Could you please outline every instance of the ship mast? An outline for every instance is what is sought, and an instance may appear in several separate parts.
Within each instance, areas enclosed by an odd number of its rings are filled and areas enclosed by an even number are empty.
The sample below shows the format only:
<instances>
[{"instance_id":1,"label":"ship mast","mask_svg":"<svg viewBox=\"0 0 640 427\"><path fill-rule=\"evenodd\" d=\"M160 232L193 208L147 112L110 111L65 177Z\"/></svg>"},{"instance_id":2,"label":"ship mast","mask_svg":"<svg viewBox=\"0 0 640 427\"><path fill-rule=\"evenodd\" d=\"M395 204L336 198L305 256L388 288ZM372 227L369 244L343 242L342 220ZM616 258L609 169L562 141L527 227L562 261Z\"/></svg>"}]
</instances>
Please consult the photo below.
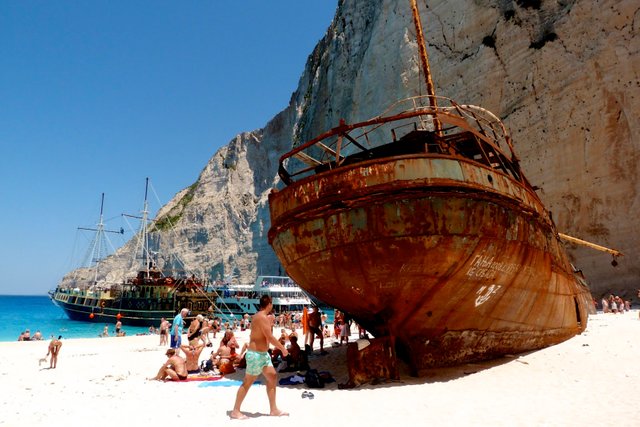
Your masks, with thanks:
<instances>
[{"instance_id":1,"label":"ship mast","mask_svg":"<svg viewBox=\"0 0 640 427\"><path fill-rule=\"evenodd\" d=\"M94 276L94 284L97 283L99 272L99 264L107 255L107 242L113 251L115 250L105 233L111 233L124 234L124 230L122 228L118 231L110 230L105 229L103 218L103 212L105 192L101 193L101 203L99 220L95 228L78 227L79 230L93 231L95 234L86 258L89 258L91 264L95 263Z\"/></svg>"},{"instance_id":2,"label":"ship mast","mask_svg":"<svg viewBox=\"0 0 640 427\"><path fill-rule=\"evenodd\" d=\"M426 84L427 91L431 107L433 108L434 112L437 111L437 104L434 85L432 80L425 43L421 20L418 9L416 0L410 0L416 32L416 40L418 45L419 53ZM433 117L434 128L436 135L441 136L442 132L442 126L435 113Z\"/></svg>"},{"instance_id":3,"label":"ship mast","mask_svg":"<svg viewBox=\"0 0 640 427\"><path fill-rule=\"evenodd\" d=\"M137 260L141 259L144 264L141 270L147 273L145 277L149 277L150 270L152 266L153 259L149 251L148 220L148 187L149 179L147 176L145 186L145 192L143 208L141 217L126 214L122 214L125 216L138 219L141 221L139 230L137 234L138 237L136 245L136 249L133 254L133 265L135 265Z\"/></svg>"},{"instance_id":4,"label":"ship mast","mask_svg":"<svg viewBox=\"0 0 640 427\"><path fill-rule=\"evenodd\" d=\"M149 271L151 267L153 260L149 252L149 239L147 225L148 227L148 183L149 179L147 176L145 184L145 189L144 204L142 214L142 226L143 246L143 260L145 263L146 277L149 277Z\"/></svg>"}]
</instances>

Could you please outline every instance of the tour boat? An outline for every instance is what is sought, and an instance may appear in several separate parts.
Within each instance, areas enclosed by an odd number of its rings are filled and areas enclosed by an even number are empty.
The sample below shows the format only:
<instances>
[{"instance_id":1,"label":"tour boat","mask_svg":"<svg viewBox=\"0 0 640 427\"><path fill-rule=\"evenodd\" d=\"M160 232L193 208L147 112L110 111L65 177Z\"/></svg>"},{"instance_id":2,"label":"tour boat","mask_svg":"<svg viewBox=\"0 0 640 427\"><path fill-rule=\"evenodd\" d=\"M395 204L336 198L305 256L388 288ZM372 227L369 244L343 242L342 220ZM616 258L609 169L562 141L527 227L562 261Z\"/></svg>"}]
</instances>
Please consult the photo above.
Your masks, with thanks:
<instances>
[{"instance_id":1,"label":"tour boat","mask_svg":"<svg viewBox=\"0 0 640 427\"><path fill-rule=\"evenodd\" d=\"M171 319L183 308L189 308L191 319L199 314L208 315L213 313L216 299L215 291L207 289L204 282L193 274L185 273L174 275L157 268L157 253L153 253L149 248L148 231L148 205L147 201L148 179L147 179L140 231L137 235L136 256L131 257L138 262L142 261L135 276L125 278L117 282L109 282L97 273L104 258L100 256L105 245L105 233L113 232L104 228L103 217L104 193L102 198L100 218L95 229L86 229L95 233L89 253L92 260L92 265L73 271L79 276L65 279L49 294L52 302L61 308L71 320L104 323L115 323L119 320L124 325L158 327L162 318Z\"/></svg>"}]
</instances>

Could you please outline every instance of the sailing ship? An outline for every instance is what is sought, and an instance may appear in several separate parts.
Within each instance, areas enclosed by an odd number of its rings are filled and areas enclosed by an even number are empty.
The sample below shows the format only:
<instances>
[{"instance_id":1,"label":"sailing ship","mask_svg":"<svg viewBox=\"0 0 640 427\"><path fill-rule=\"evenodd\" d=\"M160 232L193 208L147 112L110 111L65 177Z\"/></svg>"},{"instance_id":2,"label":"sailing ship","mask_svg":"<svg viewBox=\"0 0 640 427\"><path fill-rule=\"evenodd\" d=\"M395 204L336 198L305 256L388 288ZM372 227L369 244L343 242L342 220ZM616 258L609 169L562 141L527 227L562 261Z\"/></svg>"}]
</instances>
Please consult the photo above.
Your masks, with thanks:
<instances>
[{"instance_id":1,"label":"sailing ship","mask_svg":"<svg viewBox=\"0 0 640 427\"><path fill-rule=\"evenodd\" d=\"M278 174L285 186L269 195L271 222L268 240L288 274L306 291L349 315L376 337L391 337L399 354L418 376L426 368L448 366L543 348L564 341L585 330L593 301L586 282L570 263L552 217L523 173L506 127L494 114L479 106L459 104L450 99L435 95L417 5L411 0L421 63L428 94L398 101L377 117L357 123L342 122L337 126L281 156Z\"/></svg>"},{"instance_id":2,"label":"sailing ship","mask_svg":"<svg viewBox=\"0 0 640 427\"><path fill-rule=\"evenodd\" d=\"M148 230L148 205L147 198L149 181L147 177L140 230L137 235L136 255L134 262L142 262L135 275L116 283L111 283L104 279L99 279L98 271L104 258L100 257L92 257L93 264L89 269L93 274L93 278L86 278L61 283L49 294L52 302L61 308L71 320L105 323L113 323L120 321L123 325L140 326L158 326L162 318L172 319L181 308L187 308L191 311L188 320L200 314L207 315L213 312L217 293L207 289L204 281L192 274L185 273L175 276L157 268L157 253L153 254L149 247ZM104 194L103 193L99 220L95 229L87 229L96 233L89 251L92 255L101 254L100 248L104 248L105 234L113 231L105 229L103 221Z\"/></svg>"}]
</instances>

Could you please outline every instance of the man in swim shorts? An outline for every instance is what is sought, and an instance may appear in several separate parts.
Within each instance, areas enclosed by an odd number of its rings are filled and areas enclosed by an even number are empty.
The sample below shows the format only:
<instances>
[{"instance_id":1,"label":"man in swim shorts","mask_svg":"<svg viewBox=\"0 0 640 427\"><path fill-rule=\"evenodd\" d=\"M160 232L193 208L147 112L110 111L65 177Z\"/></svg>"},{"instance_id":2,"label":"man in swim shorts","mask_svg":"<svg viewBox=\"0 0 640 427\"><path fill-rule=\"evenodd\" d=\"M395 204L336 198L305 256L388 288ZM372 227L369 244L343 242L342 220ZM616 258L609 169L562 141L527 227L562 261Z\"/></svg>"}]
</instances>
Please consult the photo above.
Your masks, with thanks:
<instances>
[{"instance_id":1,"label":"man in swim shorts","mask_svg":"<svg viewBox=\"0 0 640 427\"><path fill-rule=\"evenodd\" d=\"M322 324L321 315L317 306L314 305L308 315L308 330L306 340L310 346L312 352L313 350L314 339L316 335L320 340L320 350L322 355L327 354L324 350L323 346L324 342L324 335L322 329Z\"/></svg>"},{"instance_id":2,"label":"man in swim shorts","mask_svg":"<svg viewBox=\"0 0 640 427\"><path fill-rule=\"evenodd\" d=\"M268 352L260 352L251 350L247 350L246 355L245 354L247 364L246 373L253 376L259 376L262 372L265 367L273 366L270 356Z\"/></svg>"},{"instance_id":3,"label":"man in swim shorts","mask_svg":"<svg viewBox=\"0 0 640 427\"><path fill-rule=\"evenodd\" d=\"M245 355L247 367L243 383L238 390L234 407L230 415L231 419L244 419L249 418L240 411L241 405L254 381L261 374L265 377L267 394L270 407L270 416L283 416L289 414L278 409L276 402L276 388L277 374L268 353L269 345L270 344L281 350L284 358L288 354L287 350L273 334L273 325L272 320L269 316L273 308L271 297L267 295L263 295L260 300L260 310L252 317L249 347Z\"/></svg>"}]
</instances>

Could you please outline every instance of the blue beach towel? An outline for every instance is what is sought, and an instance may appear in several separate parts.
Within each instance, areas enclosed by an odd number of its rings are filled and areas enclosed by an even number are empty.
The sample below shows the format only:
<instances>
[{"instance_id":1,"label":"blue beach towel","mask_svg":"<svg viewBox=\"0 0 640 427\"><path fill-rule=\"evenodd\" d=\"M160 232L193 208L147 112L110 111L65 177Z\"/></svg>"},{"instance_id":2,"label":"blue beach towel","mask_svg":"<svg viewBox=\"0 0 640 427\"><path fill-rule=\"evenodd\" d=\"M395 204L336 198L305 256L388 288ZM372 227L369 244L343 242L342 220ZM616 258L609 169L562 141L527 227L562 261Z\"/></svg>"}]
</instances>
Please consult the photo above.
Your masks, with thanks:
<instances>
[{"instance_id":1,"label":"blue beach towel","mask_svg":"<svg viewBox=\"0 0 640 427\"><path fill-rule=\"evenodd\" d=\"M218 387L216 386L229 387L234 386L239 387L242 383L242 381L238 380L222 379L224 380L210 381L204 381L199 384L198 387ZM253 386L262 384L261 381L256 381L251 385Z\"/></svg>"}]
</instances>

